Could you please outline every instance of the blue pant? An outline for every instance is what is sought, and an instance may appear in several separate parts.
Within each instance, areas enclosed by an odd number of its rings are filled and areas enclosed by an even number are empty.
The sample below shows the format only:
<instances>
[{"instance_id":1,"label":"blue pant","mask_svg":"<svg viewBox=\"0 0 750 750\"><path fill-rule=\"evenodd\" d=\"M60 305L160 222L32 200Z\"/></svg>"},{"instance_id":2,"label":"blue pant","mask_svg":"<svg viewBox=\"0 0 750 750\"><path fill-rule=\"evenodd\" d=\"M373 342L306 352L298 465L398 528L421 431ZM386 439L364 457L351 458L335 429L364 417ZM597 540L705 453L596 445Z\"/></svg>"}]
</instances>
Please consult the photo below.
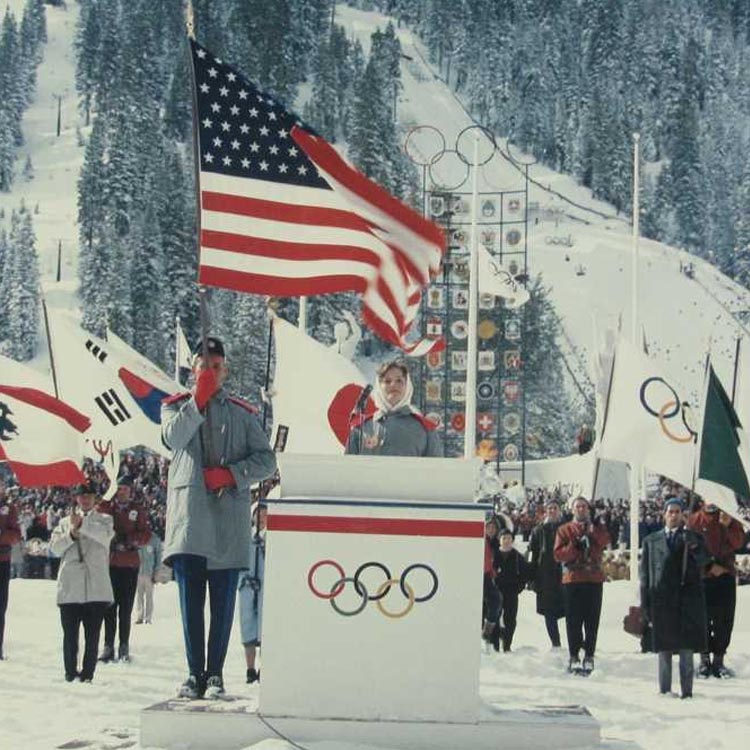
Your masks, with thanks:
<instances>
[{"instance_id":1,"label":"blue pant","mask_svg":"<svg viewBox=\"0 0 750 750\"><path fill-rule=\"evenodd\" d=\"M182 554L173 556L171 561L179 591L186 654L190 673L200 678L205 672L207 676L221 676L229 642L233 620L239 569L208 570L206 558L195 555ZM207 587L209 592L210 620L206 666L204 610Z\"/></svg>"}]
</instances>

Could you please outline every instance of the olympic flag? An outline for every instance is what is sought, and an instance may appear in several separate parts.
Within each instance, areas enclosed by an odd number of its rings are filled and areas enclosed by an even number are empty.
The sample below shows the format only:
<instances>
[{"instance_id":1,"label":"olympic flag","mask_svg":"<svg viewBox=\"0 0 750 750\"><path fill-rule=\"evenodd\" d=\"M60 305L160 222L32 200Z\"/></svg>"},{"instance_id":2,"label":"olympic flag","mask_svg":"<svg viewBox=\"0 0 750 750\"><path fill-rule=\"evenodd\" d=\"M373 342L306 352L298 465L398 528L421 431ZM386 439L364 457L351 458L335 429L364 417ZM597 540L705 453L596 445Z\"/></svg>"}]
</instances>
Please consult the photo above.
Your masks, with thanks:
<instances>
[{"instance_id":1,"label":"olympic flag","mask_svg":"<svg viewBox=\"0 0 750 750\"><path fill-rule=\"evenodd\" d=\"M659 371L652 361L625 339L621 337L615 351L614 366L598 457L629 463L633 466L645 466L688 487L692 485L696 437L694 411L685 398L685 389Z\"/></svg>"},{"instance_id":2,"label":"olympic flag","mask_svg":"<svg viewBox=\"0 0 750 750\"><path fill-rule=\"evenodd\" d=\"M483 246L478 245L478 285L480 294L489 294L506 298L506 306L515 309L520 307L530 299L530 294L524 286L514 279L513 275L496 260L490 254Z\"/></svg>"}]
</instances>

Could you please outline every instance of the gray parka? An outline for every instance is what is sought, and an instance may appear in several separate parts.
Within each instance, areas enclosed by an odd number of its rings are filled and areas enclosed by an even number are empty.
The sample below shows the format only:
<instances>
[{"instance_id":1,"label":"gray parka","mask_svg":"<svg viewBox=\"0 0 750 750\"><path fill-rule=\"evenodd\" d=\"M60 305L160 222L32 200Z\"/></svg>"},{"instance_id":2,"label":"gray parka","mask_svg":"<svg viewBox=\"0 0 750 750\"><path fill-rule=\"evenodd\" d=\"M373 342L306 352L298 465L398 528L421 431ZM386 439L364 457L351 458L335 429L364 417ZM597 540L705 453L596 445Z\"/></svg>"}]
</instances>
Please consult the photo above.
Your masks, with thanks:
<instances>
[{"instance_id":1,"label":"gray parka","mask_svg":"<svg viewBox=\"0 0 750 750\"><path fill-rule=\"evenodd\" d=\"M412 456L417 457L443 457L443 447L434 425L408 405L390 412L378 413L363 420L366 423L374 420L380 424L380 444L374 448L367 448L361 438L362 427L356 424L352 427L346 448L346 453L352 455Z\"/></svg>"},{"instance_id":2,"label":"gray parka","mask_svg":"<svg viewBox=\"0 0 750 750\"><path fill-rule=\"evenodd\" d=\"M208 441L208 417L200 412L192 395L188 393L166 399L162 406L162 437L164 444L173 451L168 478L166 529L163 555L165 564L169 564L171 557L178 554L189 554L206 557L208 569L243 569L249 566L250 526L250 486L271 476L276 471L276 458L250 405L231 397L222 389L209 402L211 437ZM220 494L210 492L204 483L203 468L224 466L232 472L237 487L224 489Z\"/></svg>"},{"instance_id":3,"label":"gray parka","mask_svg":"<svg viewBox=\"0 0 750 750\"><path fill-rule=\"evenodd\" d=\"M64 517L53 531L50 543L50 550L61 559L57 582L57 604L78 604L90 602L110 602L114 600L109 570L110 543L114 535L112 516L93 510L84 516L79 531L79 537L77 541L70 536L70 516Z\"/></svg>"}]
</instances>

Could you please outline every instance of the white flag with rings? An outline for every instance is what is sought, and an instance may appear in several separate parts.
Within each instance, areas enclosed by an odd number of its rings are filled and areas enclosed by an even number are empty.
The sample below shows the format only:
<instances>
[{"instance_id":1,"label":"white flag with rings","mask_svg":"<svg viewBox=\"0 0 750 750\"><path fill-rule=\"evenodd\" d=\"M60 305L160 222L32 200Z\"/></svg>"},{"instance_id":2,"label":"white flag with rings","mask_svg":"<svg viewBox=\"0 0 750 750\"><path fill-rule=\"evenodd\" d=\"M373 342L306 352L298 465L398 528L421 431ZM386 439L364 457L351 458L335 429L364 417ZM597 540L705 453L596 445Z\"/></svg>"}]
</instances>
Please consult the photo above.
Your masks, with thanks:
<instances>
[{"instance_id":1,"label":"white flag with rings","mask_svg":"<svg viewBox=\"0 0 750 750\"><path fill-rule=\"evenodd\" d=\"M505 298L507 307L517 308L523 305L531 298L527 289L515 279L509 271L481 245L477 248L478 256L478 284L480 294L489 294Z\"/></svg>"}]
</instances>

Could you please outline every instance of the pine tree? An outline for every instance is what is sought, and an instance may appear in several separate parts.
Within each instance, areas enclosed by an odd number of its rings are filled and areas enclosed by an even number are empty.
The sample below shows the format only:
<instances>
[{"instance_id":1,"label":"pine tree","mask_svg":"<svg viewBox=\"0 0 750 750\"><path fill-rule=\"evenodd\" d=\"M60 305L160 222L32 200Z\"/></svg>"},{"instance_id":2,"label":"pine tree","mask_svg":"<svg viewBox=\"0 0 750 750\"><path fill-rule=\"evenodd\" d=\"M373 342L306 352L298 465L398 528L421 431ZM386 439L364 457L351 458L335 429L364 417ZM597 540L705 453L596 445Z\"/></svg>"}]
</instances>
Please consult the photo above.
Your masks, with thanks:
<instances>
[{"instance_id":1,"label":"pine tree","mask_svg":"<svg viewBox=\"0 0 750 750\"><path fill-rule=\"evenodd\" d=\"M549 290L545 287L541 276L537 276L529 286L531 298L522 309L524 321L523 350L521 354L523 361L523 385L526 402L526 429L527 441L525 458L530 459L569 454L576 426L587 420L591 421L591 414L583 414L573 406L570 396L572 385L565 377L566 372L562 353L557 342L561 334L560 320L549 297Z\"/></svg>"},{"instance_id":2,"label":"pine tree","mask_svg":"<svg viewBox=\"0 0 750 750\"><path fill-rule=\"evenodd\" d=\"M26 100L26 96L24 88L24 74L21 64L21 52L19 36L15 18L7 7L0 31L0 101L8 116L8 124L13 135L14 145L21 145L23 141L21 126L21 120Z\"/></svg>"},{"instance_id":3,"label":"pine tree","mask_svg":"<svg viewBox=\"0 0 750 750\"><path fill-rule=\"evenodd\" d=\"M4 300L0 307L0 332L4 332L7 326L7 308L5 302L7 298L7 291L9 276L9 251L7 234L5 230L0 227L0 300ZM6 334L0 333L0 344Z\"/></svg>"},{"instance_id":4,"label":"pine tree","mask_svg":"<svg viewBox=\"0 0 750 750\"><path fill-rule=\"evenodd\" d=\"M29 360L35 355L39 323L39 288L40 280L36 247L31 215L27 210L22 209L17 212L13 211L11 218L11 228L6 250L7 262L7 280L5 284L3 304L6 310L6 330L7 338L4 351L12 358L21 361Z\"/></svg>"},{"instance_id":5,"label":"pine tree","mask_svg":"<svg viewBox=\"0 0 750 750\"><path fill-rule=\"evenodd\" d=\"M10 191L14 177L15 151L9 113L8 113L0 99L0 191L6 192Z\"/></svg>"}]
</instances>

